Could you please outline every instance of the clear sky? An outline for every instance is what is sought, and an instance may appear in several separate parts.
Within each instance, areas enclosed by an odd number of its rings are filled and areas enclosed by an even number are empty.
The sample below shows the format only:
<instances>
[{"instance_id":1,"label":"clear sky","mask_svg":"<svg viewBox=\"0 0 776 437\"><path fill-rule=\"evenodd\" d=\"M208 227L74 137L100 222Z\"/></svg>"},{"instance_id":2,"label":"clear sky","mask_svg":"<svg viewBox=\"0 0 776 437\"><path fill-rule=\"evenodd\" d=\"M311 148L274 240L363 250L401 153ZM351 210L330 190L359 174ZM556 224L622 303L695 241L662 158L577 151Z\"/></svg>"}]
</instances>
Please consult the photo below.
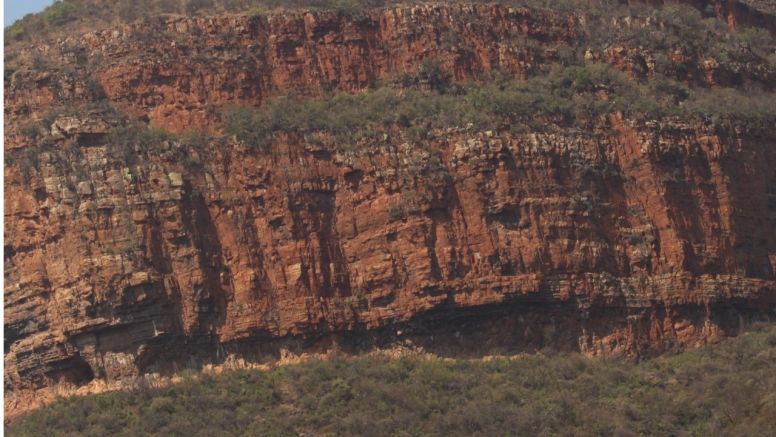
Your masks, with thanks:
<instances>
[{"instance_id":1,"label":"clear sky","mask_svg":"<svg viewBox=\"0 0 776 437\"><path fill-rule=\"evenodd\" d=\"M4 6L4 27L8 26L18 19L29 13L38 12L42 10L53 2L53 0L3 0Z\"/></svg>"}]
</instances>

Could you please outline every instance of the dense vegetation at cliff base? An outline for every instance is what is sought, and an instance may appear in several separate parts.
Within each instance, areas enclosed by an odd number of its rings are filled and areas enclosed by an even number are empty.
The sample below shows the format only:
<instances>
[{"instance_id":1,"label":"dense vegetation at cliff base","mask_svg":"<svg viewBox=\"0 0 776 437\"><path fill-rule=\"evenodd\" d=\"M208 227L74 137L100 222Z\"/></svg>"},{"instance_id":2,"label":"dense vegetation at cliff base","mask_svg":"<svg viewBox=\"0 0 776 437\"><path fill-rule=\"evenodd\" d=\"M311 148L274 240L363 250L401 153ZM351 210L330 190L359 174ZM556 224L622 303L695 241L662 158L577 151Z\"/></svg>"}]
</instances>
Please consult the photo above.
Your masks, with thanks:
<instances>
[{"instance_id":1,"label":"dense vegetation at cliff base","mask_svg":"<svg viewBox=\"0 0 776 437\"><path fill-rule=\"evenodd\" d=\"M633 364L586 358L577 354L530 355L515 359L448 360L425 356L389 359L376 356L307 361L297 365L281 366L270 371L238 370L216 375L187 373L182 382L166 387L68 398L17 420L5 428L7 436L319 436L629 436L650 435L673 436L773 436L776 432L776 328L761 328L707 349Z\"/></svg>"}]
</instances>

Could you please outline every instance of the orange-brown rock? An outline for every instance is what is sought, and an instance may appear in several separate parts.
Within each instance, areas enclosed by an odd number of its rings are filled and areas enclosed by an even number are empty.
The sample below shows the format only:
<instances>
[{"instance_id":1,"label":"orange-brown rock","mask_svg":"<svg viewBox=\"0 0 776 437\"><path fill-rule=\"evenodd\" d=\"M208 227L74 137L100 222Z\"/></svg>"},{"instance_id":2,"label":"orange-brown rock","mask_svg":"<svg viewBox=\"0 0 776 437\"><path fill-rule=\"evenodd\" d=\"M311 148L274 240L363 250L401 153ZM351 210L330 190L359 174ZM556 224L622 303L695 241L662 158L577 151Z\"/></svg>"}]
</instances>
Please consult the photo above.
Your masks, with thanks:
<instances>
[{"instance_id":1,"label":"orange-brown rock","mask_svg":"<svg viewBox=\"0 0 776 437\"><path fill-rule=\"evenodd\" d=\"M439 59L441 71L455 82L507 73L524 78L548 64L560 62L556 46L572 43L585 26L585 17L559 18L552 13L494 5L424 5L377 10L366 13L362 19L345 18L335 13L290 12L251 22L242 16L203 18L160 18L144 23L135 23L13 51L14 57L44 56L51 65L50 70L13 75L6 83L6 111L39 119L48 108L92 101L95 92L89 81L95 80L109 99L128 112L160 126L180 132L219 124L214 110L237 103L256 104L291 90L298 94L314 96L329 90L356 92L367 90L377 82L394 79L404 72L417 73L423 60ZM776 82L775 70L753 62L731 61L723 65L713 59L697 59L695 53L683 54L670 48L670 56L689 67L687 78L711 86L750 81L771 90ZM613 46L591 54L590 62L607 62L632 75L635 69L642 75L669 74L654 63L654 53L645 53L637 47ZM621 21L614 26L659 26L656 22Z\"/></svg>"},{"instance_id":2,"label":"orange-brown rock","mask_svg":"<svg viewBox=\"0 0 776 437\"><path fill-rule=\"evenodd\" d=\"M231 142L188 162L166 159L164 154L125 167L113 165L107 142L111 119L96 113L56 117L47 133L58 149L80 147L86 172L48 152L40 153L38 169L25 176L18 165L5 166L5 413L12 416L60 393L237 359L258 362L282 355L337 346L353 352L400 345L446 355L509 353L555 348L608 357L649 357L734 335L747 323L776 316L776 133L771 129L676 119L643 122L616 114L590 121L586 128L561 128L549 133L503 129L483 132L463 127L428 132L427 146L414 146L399 128L383 138L337 148L326 139L309 143L302 134L277 134L265 149ZM105 58L95 74L109 99L128 111L180 132L195 125L218 125L207 106L257 102L292 88L314 95L323 81L335 89L358 91L434 55L459 82L498 65L518 74L536 60L516 36L541 34L548 41L569 37L575 23L555 23L548 32L526 12L491 6L407 7L369 15L366 23L339 22L327 14L290 14L257 27L235 18L199 20L200 33L190 35L191 19L165 22L164 32L184 32L180 45L134 43L140 24L84 36L80 41ZM84 78L59 72L35 78L34 85L6 84L8 117L38 116L58 102L87 100ZM431 37L434 20L459 24L458 35L471 51L443 52ZM7 149L30 147L11 130L6 138ZM631 56L615 50L602 56L616 64ZM231 58L198 62L198 51Z\"/></svg>"},{"instance_id":3,"label":"orange-brown rock","mask_svg":"<svg viewBox=\"0 0 776 437\"><path fill-rule=\"evenodd\" d=\"M484 133L461 129L433 133L430 150L408 145L400 136L382 143L361 144L347 154L291 136L277 137L269 153L232 146L211 157L205 170L167 162L145 162L137 168L96 170L81 180L44 165L42 176L31 186L22 186L18 173L6 172L5 306L6 388L22 393L62 384L82 385L97 377L111 380L217 362L232 354L257 361L284 348L299 352L334 332L343 335L343 347L370 348L405 341L439 353L490 352L556 347L607 356L652 356L673 348L700 345L737 332L742 322L772 317L776 296L774 278L774 187L775 137L763 132L716 131L702 124L638 123L613 116L599 121L589 134L570 131L547 134ZM98 169L106 148L90 146L87 159Z\"/></svg>"}]
</instances>

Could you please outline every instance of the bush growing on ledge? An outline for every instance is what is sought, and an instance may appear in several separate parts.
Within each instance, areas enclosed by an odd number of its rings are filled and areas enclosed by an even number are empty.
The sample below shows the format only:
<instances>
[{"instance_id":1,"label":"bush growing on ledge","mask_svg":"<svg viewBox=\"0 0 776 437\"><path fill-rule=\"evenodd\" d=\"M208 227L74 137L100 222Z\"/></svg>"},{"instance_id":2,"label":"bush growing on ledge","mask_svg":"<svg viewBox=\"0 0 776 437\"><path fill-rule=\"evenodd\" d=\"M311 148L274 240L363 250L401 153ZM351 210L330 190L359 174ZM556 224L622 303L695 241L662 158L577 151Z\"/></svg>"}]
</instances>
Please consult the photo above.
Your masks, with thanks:
<instances>
[{"instance_id":1,"label":"bush growing on ledge","mask_svg":"<svg viewBox=\"0 0 776 437\"><path fill-rule=\"evenodd\" d=\"M215 4L213 0L187 0L184 9L187 15L191 16L195 15L202 10L208 10L213 8Z\"/></svg>"},{"instance_id":2,"label":"bush growing on ledge","mask_svg":"<svg viewBox=\"0 0 776 437\"><path fill-rule=\"evenodd\" d=\"M253 7L246 12L246 19L250 21L255 21L266 17L266 12L256 7Z\"/></svg>"},{"instance_id":3,"label":"bush growing on ledge","mask_svg":"<svg viewBox=\"0 0 776 437\"><path fill-rule=\"evenodd\" d=\"M251 147L269 143L270 134L280 131L309 133L324 131L331 133L336 144L353 143L359 139L384 133L396 126L406 129L408 141L423 143L423 134L428 128L461 127L471 123L483 130L494 129L503 123L524 122L538 116L548 116L561 123L571 124L622 110L636 117L685 116L719 117L746 122L764 122L776 120L776 108L772 103L773 95L767 92L751 95L732 88L722 88L694 91L681 83L660 75L645 83L630 81L625 74L603 64L591 64L586 66L554 66L546 73L524 80L503 78L485 83L473 83L457 89L455 94L438 91L425 92L412 88L401 91L386 87L355 95L341 93L303 101L291 95L268 101L261 108L235 107L227 109L222 116L227 132L238 140Z\"/></svg>"},{"instance_id":4,"label":"bush growing on ledge","mask_svg":"<svg viewBox=\"0 0 776 437\"><path fill-rule=\"evenodd\" d=\"M122 161L129 166L136 164L139 156L159 149L163 142L175 139L173 135L161 129L148 126L139 122L132 122L122 126L112 128L109 134L107 141L111 156Z\"/></svg>"}]
</instances>

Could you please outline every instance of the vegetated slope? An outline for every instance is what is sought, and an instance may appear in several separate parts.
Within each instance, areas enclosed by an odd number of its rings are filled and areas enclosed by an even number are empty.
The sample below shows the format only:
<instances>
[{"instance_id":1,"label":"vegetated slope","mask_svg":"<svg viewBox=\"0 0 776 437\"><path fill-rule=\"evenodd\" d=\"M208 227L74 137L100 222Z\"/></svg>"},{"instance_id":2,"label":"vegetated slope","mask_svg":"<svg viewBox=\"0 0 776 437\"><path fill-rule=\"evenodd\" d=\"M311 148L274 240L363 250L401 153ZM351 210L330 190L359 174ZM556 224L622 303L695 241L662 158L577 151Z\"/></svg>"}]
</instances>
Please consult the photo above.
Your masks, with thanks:
<instances>
[{"instance_id":1,"label":"vegetated slope","mask_svg":"<svg viewBox=\"0 0 776 437\"><path fill-rule=\"evenodd\" d=\"M600 16L490 5L422 5L370 10L357 14L314 12L196 18L163 17L43 44L16 44L6 52L5 388L7 418L52 399L59 393L112 389L183 368L244 361L254 362L338 347L347 352L394 347L429 350L451 357L538 350L548 346L606 357L650 357L735 336L745 323L773 317L776 207L772 40L764 29L731 29L687 6L615 8Z\"/></svg>"},{"instance_id":2,"label":"vegetated slope","mask_svg":"<svg viewBox=\"0 0 776 437\"><path fill-rule=\"evenodd\" d=\"M259 17L265 15L267 10L307 9L314 11L335 11L342 14L361 16L370 9L388 6L407 5L407 1L395 0L270 0L140 0L130 3L118 0L67 0L55 2L40 13L28 15L5 28L5 43L12 46L20 42L39 42L66 35L80 34L134 21L152 19L160 15L173 16L208 16L230 14L246 14L250 17ZM775 7L771 0L738 0L699 2L686 0L679 2L697 8L707 16L718 18L733 27L759 27L776 33ZM581 11L592 16L608 15L613 7L627 2L617 1L560 0L508 0L500 4L513 7L547 8L564 13L577 13ZM465 3L455 0L446 0L438 3L456 4ZM665 4L670 2L660 1L643 1L649 4ZM491 3L486 1L468 2L469 3Z\"/></svg>"},{"instance_id":3,"label":"vegetated slope","mask_svg":"<svg viewBox=\"0 0 776 437\"><path fill-rule=\"evenodd\" d=\"M66 399L32 413L5 428L9 436L291 436L385 436L406 435L429 436L551 435L576 437L608 435L623 436L772 436L776 431L776 329L770 327L707 349L635 364L615 363L574 354L538 355L482 360L447 360L424 356L395 358L373 357L342 359L335 354L327 360L313 360L269 370L235 370L216 375L186 373L180 382L168 386Z\"/></svg>"}]
</instances>

